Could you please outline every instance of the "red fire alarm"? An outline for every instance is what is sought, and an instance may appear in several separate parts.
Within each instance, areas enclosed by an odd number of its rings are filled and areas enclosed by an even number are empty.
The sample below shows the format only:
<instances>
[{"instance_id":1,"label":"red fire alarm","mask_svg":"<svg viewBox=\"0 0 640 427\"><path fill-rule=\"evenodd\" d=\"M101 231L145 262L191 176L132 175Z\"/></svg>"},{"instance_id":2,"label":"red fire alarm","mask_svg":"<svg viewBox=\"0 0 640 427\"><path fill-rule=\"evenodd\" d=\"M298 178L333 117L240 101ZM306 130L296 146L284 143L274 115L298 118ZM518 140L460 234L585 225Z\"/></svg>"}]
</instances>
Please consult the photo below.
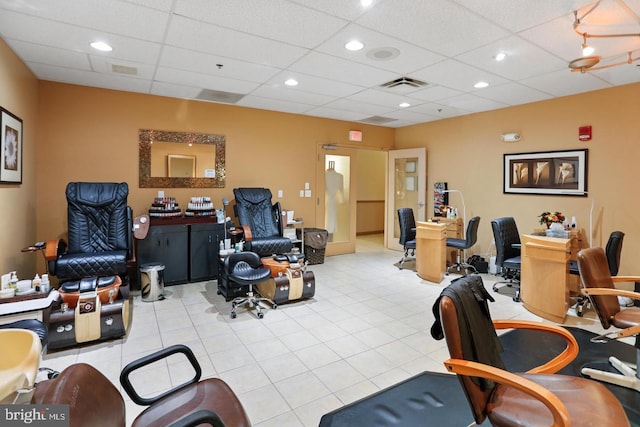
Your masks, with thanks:
<instances>
[{"instance_id":1,"label":"red fire alarm","mask_svg":"<svg viewBox=\"0 0 640 427\"><path fill-rule=\"evenodd\" d=\"M579 139L582 141L587 141L591 140L592 136L592 127L590 126L582 126L580 127L579 128Z\"/></svg>"}]
</instances>

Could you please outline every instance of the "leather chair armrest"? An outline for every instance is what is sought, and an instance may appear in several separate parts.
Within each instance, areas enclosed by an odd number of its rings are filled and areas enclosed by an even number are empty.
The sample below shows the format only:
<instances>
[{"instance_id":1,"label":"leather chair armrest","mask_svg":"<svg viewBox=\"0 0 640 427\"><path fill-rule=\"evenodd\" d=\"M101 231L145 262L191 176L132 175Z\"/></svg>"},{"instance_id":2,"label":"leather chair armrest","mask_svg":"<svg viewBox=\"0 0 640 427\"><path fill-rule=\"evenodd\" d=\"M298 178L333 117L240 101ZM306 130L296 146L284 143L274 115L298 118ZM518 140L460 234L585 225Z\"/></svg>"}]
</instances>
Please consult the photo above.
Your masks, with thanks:
<instances>
[{"instance_id":1,"label":"leather chair armrest","mask_svg":"<svg viewBox=\"0 0 640 427\"><path fill-rule=\"evenodd\" d=\"M535 398L545 405L551 412L554 421L553 426L570 426L570 421L569 414L565 406L560 399L548 390L541 386L519 375L490 366L475 362L456 359L450 359L444 362L448 371L459 375L480 377L492 380L503 385L515 388Z\"/></svg>"},{"instance_id":2,"label":"leather chair armrest","mask_svg":"<svg viewBox=\"0 0 640 427\"><path fill-rule=\"evenodd\" d=\"M45 251L45 259L48 261L55 261L58 257L66 252L67 247L67 243L62 239L53 239L55 240L50 240L46 242Z\"/></svg>"},{"instance_id":3,"label":"leather chair armrest","mask_svg":"<svg viewBox=\"0 0 640 427\"><path fill-rule=\"evenodd\" d=\"M196 358L191 349L186 346L181 344L177 344L163 349L134 361L125 366L120 375L120 383L133 402L139 405L148 406L161 399L189 385L197 383L200 379L202 373L201 368ZM144 398L138 395L129 379L129 375L135 370L143 367L177 353L181 353L185 355L191 364L195 371L194 377L190 380L163 393L150 398Z\"/></svg>"},{"instance_id":4,"label":"leather chair armrest","mask_svg":"<svg viewBox=\"0 0 640 427\"><path fill-rule=\"evenodd\" d=\"M192 413L169 425L169 427L194 427L198 426L202 424L208 424L214 427L225 427L224 423L216 413L209 410L199 410L199 411Z\"/></svg>"},{"instance_id":5,"label":"leather chair armrest","mask_svg":"<svg viewBox=\"0 0 640 427\"><path fill-rule=\"evenodd\" d=\"M252 240L252 236L251 229L248 225L243 225L240 227L242 227L244 239L247 243L248 242Z\"/></svg>"},{"instance_id":6,"label":"leather chair armrest","mask_svg":"<svg viewBox=\"0 0 640 427\"><path fill-rule=\"evenodd\" d=\"M493 320L495 330L504 329L523 329L536 330L553 334L561 337L566 340L567 345L563 351L555 357L544 364L526 371L527 373L538 374L552 374L557 372L566 366L577 357L579 350L578 344L574 336L566 329L556 325L532 321L522 320Z\"/></svg>"}]
</instances>

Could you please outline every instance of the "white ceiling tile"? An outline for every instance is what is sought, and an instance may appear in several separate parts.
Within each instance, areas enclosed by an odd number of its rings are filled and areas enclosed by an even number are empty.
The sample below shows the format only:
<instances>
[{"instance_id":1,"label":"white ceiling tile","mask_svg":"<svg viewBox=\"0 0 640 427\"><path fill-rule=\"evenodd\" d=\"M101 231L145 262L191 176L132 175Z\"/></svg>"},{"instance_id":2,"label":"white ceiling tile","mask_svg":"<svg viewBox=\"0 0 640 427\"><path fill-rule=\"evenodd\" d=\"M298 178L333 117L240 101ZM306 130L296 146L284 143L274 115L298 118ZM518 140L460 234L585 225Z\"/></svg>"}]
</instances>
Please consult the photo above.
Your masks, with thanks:
<instances>
[{"instance_id":1,"label":"white ceiling tile","mask_svg":"<svg viewBox=\"0 0 640 427\"><path fill-rule=\"evenodd\" d=\"M354 112L360 112L369 116L378 115L383 115L395 109L392 107L386 106L382 106L361 101L349 98L342 99L339 99L324 105L325 107L329 108Z\"/></svg>"},{"instance_id":2,"label":"white ceiling tile","mask_svg":"<svg viewBox=\"0 0 640 427\"><path fill-rule=\"evenodd\" d=\"M321 117L339 120L348 121L359 121L365 119L371 115L366 114L357 113L336 109L324 107L318 107L309 110L305 114Z\"/></svg>"},{"instance_id":3,"label":"white ceiling tile","mask_svg":"<svg viewBox=\"0 0 640 427\"><path fill-rule=\"evenodd\" d=\"M90 58L91 67L93 71L106 74L113 74L118 76L142 79L152 80L155 72L155 66L148 64L140 63L129 61L116 60L102 56L91 55ZM113 71L113 67L129 67L129 69L135 69L136 73L134 74L118 73Z\"/></svg>"},{"instance_id":4,"label":"white ceiling tile","mask_svg":"<svg viewBox=\"0 0 640 427\"><path fill-rule=\"evenodd\" d=\"M164 67L184 70L204 74L210 74L220 77L263 83L281 71L279 68L266 66L213 55L169 46L163 49L160 59L159 65ZM219 63L223 67L218 67Z\"/></svg>"},{"instance_id":5,"label":"white ceiling tile","mask_svg":"<svg viewBox=\"0 0 640 427\"><path fill-rule=\"evenodd\" d=\"M455 55L481 46L509 35L506 31L474 13L448 0L431 1L417 0L386 0L356 21L360 25L394 36L443 55Z\"/></svg>"},{"instance_id":6,"label":"white ceiling tile","mask_svg":"<svg viewBox=\"0 0 640 427\"><path fill-rule=\"evenodd\" d=\"M443 56L419 47L385 35L361 26L351 24L324 43L317 47L317 51L340 57L344 59L364 64L403 75L409 74L413 71L435 63L444 60ZM362 50L355 52L346 49L345 44L354 39L362 42L365 46ZM387 59L376 59L375 53L380 52L378 56L384 55L384 52L393 52L389 48L397 49L399 55L395 57L391 56Z\"/></svg>"},{"instance_id":7,"label":"white ceiling tile","mask_svg":"<svg viewBox=\"0 0 640 427\"><path fill-rule=\"evenodd\" d=\"M321 53L312 52L293 64L290 68L291 70L348 83L367 86L378 85L398 77L395 73L351 62L346 60Z\"/></svg>"},{"instance_id":8,"label":"white ceiling tile","mask_svg":"<svg viewBox=\"0 0 640 427\"><path fill-rule=\"evenodd\" d=\"M166 42L169 45L202 52L264 65L284 68L306 54L309 50L287 44L262 38L226 28L204 23L174 15L171 26L168 30Z\"/></svg>"},{"instance_id":9,"label":"white ceiling tile","mask_svg":"<svg viewBox=\"0 0 640 427\"><path fill-rule=\"evenodd\" d=\"M500 76L513 80L517 80L566 68L566 62L523 39L515 36L511 36L474 50L462 54L456 57L457 60ZM508 55L505 59L499 62L494 59L499 52Z\"/></svg>"},{"instance_id":10,"label":"white ceiling tile","mask_svg":"<svg viewBox=\"0 0 640 427\"><path fill-rule=\"evenodd\" d=\"M603 89L611 86L591 73L573 73L568 70L565 70L525 79L521 83L527 86L532 87L544 92L552 94L555 97L571 95L585 91L586 87L588 91Z\"/></svg>"},{"instance_id":11,"label":"white ceiling tile","mask_svg":"<svg viewBox=\"0 0 640 427\"><path fill-rule=\"evenodd\" d=\"M235 104L235 105L254 108L297 114L303 114L311 108L312 106L305 104L288 101L269 99L251 95L247 95Z\"/></svg>"},{"instance_id":12,"label":"white ceiling tile","mask_svg":"<svg viewBox=\"0 0 640 427\"><path fill-rule=\"evenodd\" d=\"M505 105L517 105L540 101L552 98L552 95L540 91L517 83L510 82L505 84L489 87L474 93L475 94L480 97L490 99Z\"/></svg>"},{"instance_id":13,"label":"white ceiling tile","mask_svg":"<svg viewBox=\"0 0 640 427\"><path fill-rule=\"evenodd\" d=\"M290 0L296 3L324 12L328 14L352 21L368 11L370 8L362 7L359 1L331 0L324 0L320 1L314 0Z\"/></svg>"},{"instance_id":14,"label":"white ceiling tile","mask_svg":"<svg viewBox=\"0 0 640 427\"><path fill-rule=\"evenodd\" d=\"M425 88L415 91L410 94L411 97L417 99L425 101L436 101L459 95L463 92L442 86L434 85L430 85Z\"/></svg>"},{"instance_id":15,"label":"white ceiling tile","mask_svg":"<svg viewBox=\"0 0 640 427\"><path fill-rule=\"evenodd\" d=\"M85 53L45 46L17 40L8 39L7 42L11 49L18 53L21 59L25 62L30 62L47 64L57 66L90 71L89 55Z\"/></svg>"},{"instance_id":16,"label":"white ceiling tile","mask_svg":"<svg viewBox=\"0 0 640 427\"><path fill-rule=\"evenodd\" d=\"M306 92L314 93L339 98L353 94L365 89L365 87L323 78L289 70L280 73L269 80L266 84L275 85L281 85L286 79L293 78L299 82L297 88Z\"/></svg>"},{"instance_id":17,"label":"white ceiling tile","mask_svg":"<svg viewBox=\"0 0 640 427\"><path fill-rule=\"evenodd\" d=\"M463 94L449 99L445 101L441 101L444 105L468 112L479 112L493 110L503 108L508 105L478 96L471 94Z\"/></svg>"},{"instance_id":18,"label":"white ceiling tile","mask_svg":"<svg viewBox=\"0 0 640 427\"><path fill-rule=\"evenodd\" d=\"M480 81L484 81L492 85L502 84L507 80L498 76L463 63L453 60L447 60L439 63L413 73L413 75L420 79L429 83L440 85L464 92L475 91L474 85Z\"/></svg>"},{"instance_id":19,"label":"white ceiling tile","mask_svg":"<svg viewBox=\"0 0 640 427\"><path fill-rule=\"evenodd\" d=\"M174 98L185 99L193 99L197 97L200 92L201 92L202 88L198 87L163 82L153 81L151 88L150 93L156 95Z\"/></svg>"},{"instance_id":20,"label":"white ceiling tile","mask_svg":"<svg viewBox=\"0 0 640 427\"><path fill-rule=\"evenodd\" d=\"M325 40L345 25L346 21L285 0L236 0L232 1L224 0L176 0L176 13L194 19L201 20L223 26L228 26L233 23L233 29L250 34L258 34L262 37L308 48L313 48Z\"/></svg>"},{"instance_id":21,"label":"white ceiling tile","mask_svg":"<svg viewBox=\"0 0 640 427\"><path fill-rule=\"evenodd\" d=\"M155 76L155 80L162 82L193 86L197 86L206 89L236 93L246 94L257 88L260 85L257 83L224 78L205 74L191 72L169 68L159 67Z\"/></svg>"},{"instance_id":22,"label":"white ceiling tile","mask_svg":"<svg viewBox=\"0 0 640 427\"><path fill-rule=\"evenodd\" d=\"M250 93L252 95L277 100L301 103L311 105L322 105L331 101L333 97L302 91L297 88L290 88L284 85L277 86L267 85L262 85Z\"/></svg>"}]
</instances>

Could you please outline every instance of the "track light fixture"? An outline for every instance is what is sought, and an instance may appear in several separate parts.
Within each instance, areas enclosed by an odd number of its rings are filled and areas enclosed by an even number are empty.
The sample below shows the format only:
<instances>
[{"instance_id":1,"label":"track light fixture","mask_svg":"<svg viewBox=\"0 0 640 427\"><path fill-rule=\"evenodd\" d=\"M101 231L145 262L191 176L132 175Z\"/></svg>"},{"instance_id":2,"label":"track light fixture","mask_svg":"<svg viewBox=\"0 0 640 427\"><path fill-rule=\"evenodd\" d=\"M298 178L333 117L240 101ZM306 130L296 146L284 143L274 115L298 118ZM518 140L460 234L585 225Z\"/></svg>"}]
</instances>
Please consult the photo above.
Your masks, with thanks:
<instances>
[{"instance_id":1,"label":"track light fixture","mask_svg":"<svg viewBox=\"0 0 640 427\"><path fill-rule=\"evenodd\" d=\"M604 57L594 54L594 47L587 44L587 39L594 38L623 38L627 37L640 38L640 33L613 33L591 34L579 30L583 20L599 6L602 0L598 0L579 18L578 11L574 11L574 16L573 29L583 40L582 47L583 57L574 60L569 63L569 67L572 72L579 72L584 73L590 71L594 71L631 63L640 59L640 55L638 55L638 51L628 51L626 60L614 62L604 65L596 66ZM623 0L615 0L616 4L622 8L627 13L637 22L640 24L640 18L625 4Z\"/></svg>"}]
</instances>

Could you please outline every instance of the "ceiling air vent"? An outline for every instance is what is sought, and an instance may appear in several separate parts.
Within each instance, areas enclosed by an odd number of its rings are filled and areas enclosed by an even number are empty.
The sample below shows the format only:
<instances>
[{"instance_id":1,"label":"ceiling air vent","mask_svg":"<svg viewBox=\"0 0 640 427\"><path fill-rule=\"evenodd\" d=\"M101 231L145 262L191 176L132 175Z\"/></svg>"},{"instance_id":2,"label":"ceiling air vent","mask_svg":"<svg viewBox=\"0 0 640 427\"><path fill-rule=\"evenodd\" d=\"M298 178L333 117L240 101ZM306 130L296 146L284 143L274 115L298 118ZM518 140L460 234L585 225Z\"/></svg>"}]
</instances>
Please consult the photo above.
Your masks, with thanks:
<instances>
[{"instance_id":1,"label":"ceiling air vent","mask_svg":"<svg viewBox=\"0 0 640 427\"><path fill-rule=\"evenodd\" d=\"M380 116L373 116L366 118L358 121L360 122L367 123L377 125L379 125L387 123L394 121L398 120L397 119Z\"/></svg>"},{"instance_id":2,"label":"ceiling air vent","mask_svg":"<svg viewBox=\"0 0 640 427\"><path fill-rule=\"evenodd\" d=\"M207 89L203 89L196 97L196 99L213 102L222 103L234 104L241 100L245 95L243 94L234 93Z\"/></svg>"},{"instance_id":3,"label":"ceiling air vent","mask_svg":"<svg viewBox=\"0 0 640 427\"><path fill-rule=\"evenodd\" d=\"M117 73L129 75L136 75L139 73L138 72L137 68L128 66L113 64L111 64L111 69L113 73Z\"/></svg>"},{"instance_id":4,"label":"ceiling air vent","mask_svg":"<svg viewBox=\"0 0 640 427\"><path fill-rule=\"evenodd\" d=\"M428 85L428 83L415 79L407 77L403 77L396 79L381 85L380 86L384 88L393 88L407 86L415 88L419 88L424 87Z\"/></svg>"}]
</instances>

